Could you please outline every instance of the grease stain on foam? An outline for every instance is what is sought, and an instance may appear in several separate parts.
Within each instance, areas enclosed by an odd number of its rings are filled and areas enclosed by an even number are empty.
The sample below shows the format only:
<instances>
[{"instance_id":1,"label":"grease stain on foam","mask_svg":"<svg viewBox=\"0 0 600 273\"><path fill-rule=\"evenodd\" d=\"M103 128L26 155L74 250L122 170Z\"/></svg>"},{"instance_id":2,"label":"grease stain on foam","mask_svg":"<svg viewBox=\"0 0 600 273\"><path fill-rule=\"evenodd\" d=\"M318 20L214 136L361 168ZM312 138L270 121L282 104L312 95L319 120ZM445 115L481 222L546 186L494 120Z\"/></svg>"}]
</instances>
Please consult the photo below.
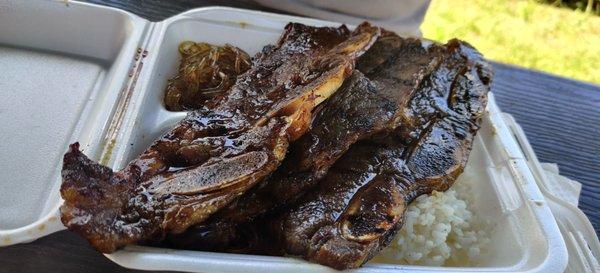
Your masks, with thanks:
<instances>
[{"instance_id":1,"label":"grease stain on foam","mask_svg":"<svg viewBox=\"0 0 600 273\"><path fill-rule=\"evenodd\" d=\"M2 240L2 243L5 245L9 245L11 242L11 240L9 236L5 236Z\"/></svg>"},{"instance_id":2,"label":"grease stain on foam","mask_svg":"<svg viewBox=\"0 0 600 273\"><path fill-rule=\"evenodd\" d=\"M43 230L47 227L46 226L45 224L40 224L37 229L40 231L45 231Z\"/></svg>"},{"instance_id":3,"label":"grease stain on foam","mask_svg":"<svg viewBox=\"0 0 600 273\"><path fill-rule=\"evenodd\" d=\"M493 124L489 124L492 125L488 128L490 128L490 134L494 137L498 135L498 128Z\"/></svg>"},{"instance_id":4,"label":"grease stain on foam","mask_svg":"<svg viewBox=\"0 0 600 273\"><path fill-rule=\"evenodd\" d=\"M535 205L539 206L543 206L545 203L545 201L544 200L530 199L530 201L532 201Z\"/></svg>"},{"instance_id":5,"label":"grease stain on foam","mask_svg":"<svg viewBox=\"0 0 600 273\"><path fill-rule=\"evenodd\" d=\"M100 164L104 165L108 165L107 164L112 154L114 148L116 144L116 140L115 139L111 139L107 146L105 151L106 151L103 155L100 161Z\"/></svg>"},{"instance_id":6,"label":"grease stain on foam","mask_svg":"<svg viewBox=\"0 0 600 273\"><path fill-rule=\"evenodd\" d=\"M240 28L244 29L250 26L252 26L253 25L249 23L244 21L225 21L225 23L226 23L239 26Z\"/></svg>"}]
</instances>

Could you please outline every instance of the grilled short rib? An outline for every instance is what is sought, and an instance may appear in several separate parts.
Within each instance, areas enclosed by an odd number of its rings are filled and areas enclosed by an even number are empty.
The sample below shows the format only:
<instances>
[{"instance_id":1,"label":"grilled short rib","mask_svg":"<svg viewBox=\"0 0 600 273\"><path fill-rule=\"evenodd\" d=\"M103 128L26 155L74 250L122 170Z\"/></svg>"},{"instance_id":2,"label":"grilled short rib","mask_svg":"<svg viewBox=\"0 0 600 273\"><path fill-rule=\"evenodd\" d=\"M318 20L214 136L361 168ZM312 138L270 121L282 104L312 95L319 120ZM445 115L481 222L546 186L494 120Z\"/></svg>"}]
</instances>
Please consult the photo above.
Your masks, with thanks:
<instances>
[{"instance_id":1,"label":"grilled short rib","mask_svg":"<svg viewBox=\"0 0 600 273\"><path fill-rule=\"evenodd\" d=\"M387 244L402 224L402 217L406 206L417 196L449 188L464 168L486 103L492 74L490 67L472 47L455 39L444 45L433 44L426 46L419 40L398 38L385 34L358 62L358 67L366 72L370 80L356 72L341 89L325 103L311 130L303 138L318 134L320 125L331 129L319 136L326 140L330 135L340 137L335 130L338 120L318 120L321 115L336 108L337 98L347 97L346 93L379 92L383 89L400 91L406 75L420 71L423 75L415 78L414 90L408 92L410 98L392 126L365 137L355 144L328 169L324 178L308 182L300 179L291 183L285 175L278 180L267 179L268 183L261 188L249 192L259 196L247 195L222 212L226 212L233 208L243 208L223 219L223 213L218 213L206 223L192 228L181 236L169 237L171 245L189 248L248 253L285 254L300 255L309 260L340 269L359 267ZM282 172L292 175L302 173L302 167L283 168L288 160L297 163L302 162L293 152L275 174ZM281 203L281 198L273 188L280 188L283 195L308 193L295 203ZM247 216L275 205L281 209L248 222L241 221ZM380 119L387 120L385 115L369 115L364 105L355 109L364 114L364 118L372 119L367 123L374 124ZM418 58L408 58L412 54L431 61L417 70ZM312 138L311 145L319 145L321 138ZM291 148L301 147L302 138ZM310 149L301 149L299 154L306 153ZM356 85L359 78L365 83ZM346 142L337 142L342 148ZM388 104L379 105L386 110Z\"/></svg>"},{"instance_id":2,"label":"grilled short rib","mask_svg":"<svg viewBox=\"0 0 600 273\"><path fill-rule=\"evenodd\" d=\"M63 160L61 195L65 201L61 208L62 221L71 230L83 236L100 252L112 252L124 245L156 237L169 232L181 232L191 225L198 223L242 194L275 169L284 158L289 144L304 134L312 118L313 108L334 93L353 70L355 60L371 46L379 35L379 29L364 23L351 33L345 26L338 28L325 27L319 28L290 22L276 45L266 47L254 58L251 69L238 78L234 86L223 96L210 101L202 108L192 112L172 130L153 143L144 153L132 161L121 171L115 172L89 159L80 151L77 143L71 145Z\"/></svg>"},{"instance_id":3,"label":"grilled short rib","mask_svg":"<svg viewBox=\"0 0 600 273\"><path fill-rule=\"evenodd\" d=\"M309 260L340 269L353 268L362 265L386 245L401 226L403 213L407 205L417 196L449 188L464 168L486 103L492 74L491 68L478 52L466 43L454 39L445 45L433 44L414 39L404 39L385 31L366 54L360 57L356 67L367 75L356 72L347 81L322 107L309 132L292 145L291 152L278 170L257 188L252 190L204 223L193 227L183 234L169 237L168 245L185 248L274 255L288 254L301 255ZM292 202L307 191L309 192L297 202ZM403 104L401 111L395 109Z\"/></svg>"},{"instance_id":4,"label":"grilled short rib","mask_svg":"<svg viewBox=\"0 0 600 273\"><path fill-rule=\"evenodd\" d=\"M271 226L270 232L278 233L281 246L287 254L300 255L309 260L338 269L356 268L372 258L381 248L385 247L402 224L403 215L407 205L419 195L447 190L462 172L467 161L486 104L492 73L490 66L475 49L462 41L452 40L445 45L430 45L429 50L436 48L443 51L436 68L423 79L404 112L398 127L385 137L360 141L354 145L336 162L317 186L287 211L269 221ZM393 74L389 74L388 80L395 81Z\"/></svg>"},{"instance_id":5,"label":"grilled short rib","mask_svg":"<svg viewBox=\"0 0 600 273\"><path fill-rule=\"evenodd\" d=\"M237 224L250 221L256 217L282 208L295 201L311 188L326 174L328 170L355 142L394 130L398 125L410 99L425 76L434 69L442 53L438 48L426 49L418 39L404 39L391 32L385 31L373 46L358 61L358 68L366 74L356 71L331 98L321 105L321 110L315 117L310 130L290 147L290 152L277 170L254 188L226 207L212 216L203 223L192 228L180 235L169 236L168 240L177 247L222 251L228 249L230 241L242 241L248 238L237 238Z\"/></svg>"}]
</instances>

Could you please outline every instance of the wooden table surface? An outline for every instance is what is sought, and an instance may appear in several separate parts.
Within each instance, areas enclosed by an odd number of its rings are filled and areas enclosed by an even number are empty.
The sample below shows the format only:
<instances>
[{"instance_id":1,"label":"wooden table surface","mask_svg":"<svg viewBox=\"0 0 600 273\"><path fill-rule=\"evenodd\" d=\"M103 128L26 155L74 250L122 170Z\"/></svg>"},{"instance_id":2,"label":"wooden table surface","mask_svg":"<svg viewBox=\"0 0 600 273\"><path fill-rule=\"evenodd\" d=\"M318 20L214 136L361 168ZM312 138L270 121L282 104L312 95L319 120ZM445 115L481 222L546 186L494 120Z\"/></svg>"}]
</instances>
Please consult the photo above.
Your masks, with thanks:
<instances>
[{"instance_id":1,"label":"wooden table surface","mask_svg":"<svg viewBox=\"0 0 600 273\"><path fill-rule=\"evenodd\" d=\"M597 233L600 229L600 86L577 81L499 63L494 63L496 74L492 88L500 108L514 116L526 133L540 161L558 163L561 173L584 184L579 205L591 220ZM82 272L86 273L101 272L136 272L116 265L94 250L82 239L66 230L37 240L31 243L0 248L0 272ZM91 0L90 2L111 6L126 10L153 21L158 21L194 7L217 5L272 11L251 2L186 0L180 1L140 0Z\"/></svg>"}]
</instances>

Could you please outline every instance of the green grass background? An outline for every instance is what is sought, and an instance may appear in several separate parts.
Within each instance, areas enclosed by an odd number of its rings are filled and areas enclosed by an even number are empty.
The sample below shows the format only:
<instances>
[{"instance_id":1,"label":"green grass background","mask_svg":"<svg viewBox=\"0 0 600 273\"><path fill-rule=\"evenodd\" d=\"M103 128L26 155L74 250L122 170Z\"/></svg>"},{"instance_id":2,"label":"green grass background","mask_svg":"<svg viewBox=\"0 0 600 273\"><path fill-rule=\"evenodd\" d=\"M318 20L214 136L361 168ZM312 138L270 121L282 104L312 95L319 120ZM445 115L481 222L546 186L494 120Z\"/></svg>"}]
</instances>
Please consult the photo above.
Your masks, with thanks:
<instances>
[{"instance_id":1,"label":"green grass background","mask_svg":"<svg viewBox=\"0 0 600 273\"><path fill-rule=\"evenodd\" d=\"M571 78L600 84L600 16L569 9L556 7L529 0L432 0L422 27L424 37L440 41L444 41L456 37L469 42L484 54L487 58L501 62L513 64Z\"/></svg>"}]
</instances>

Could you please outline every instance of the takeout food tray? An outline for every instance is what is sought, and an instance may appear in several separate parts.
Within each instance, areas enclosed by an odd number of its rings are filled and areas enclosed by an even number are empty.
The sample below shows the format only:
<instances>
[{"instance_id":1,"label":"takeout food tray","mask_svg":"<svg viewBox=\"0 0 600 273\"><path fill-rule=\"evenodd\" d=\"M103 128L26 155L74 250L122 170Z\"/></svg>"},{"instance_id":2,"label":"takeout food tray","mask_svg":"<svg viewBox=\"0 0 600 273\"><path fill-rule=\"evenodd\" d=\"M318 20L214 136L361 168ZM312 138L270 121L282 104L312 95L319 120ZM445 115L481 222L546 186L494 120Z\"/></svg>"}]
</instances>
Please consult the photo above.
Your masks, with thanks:
<instances>
[{"instance_id":1,"label":"takeout food tray","mask_svg":"<svg viewBox=\"0 0 600 273\"><path fill-rule=\"evenodd\" d=\"M234 45L253 55L265 45L276 41L285 25L291 21L318 26L340 24L298 17L220 7L201 8L185 12L160 22L151 22L121 10L82 3L81 2L0 2L0 91L11 94L1 103L2 136L9 144L0 147L2 154L3 193L0 197L0 246L31 241L63 228L58 210L61 203L59 192L61 159L68 143L79 141L85 154L111 168L119 169L185 116L185 112L168 112L162 101L167 79L176 73L179 60L177 45L185 40ZM458 183L470 183L475 197L474 212L492 223L491 244L479 267L431 267L369 263L355 272L563 272L567 264L568 255L565 243L547 201L536 183L536 178L503 115L490 94L487 112L475 141L468 165ZM123 266L137 269L172 270L195 272L332 272L332 269L291 257L276 257L177 250L139 246L130 246L106 257Z\"/></svg>"}]
</instances>

